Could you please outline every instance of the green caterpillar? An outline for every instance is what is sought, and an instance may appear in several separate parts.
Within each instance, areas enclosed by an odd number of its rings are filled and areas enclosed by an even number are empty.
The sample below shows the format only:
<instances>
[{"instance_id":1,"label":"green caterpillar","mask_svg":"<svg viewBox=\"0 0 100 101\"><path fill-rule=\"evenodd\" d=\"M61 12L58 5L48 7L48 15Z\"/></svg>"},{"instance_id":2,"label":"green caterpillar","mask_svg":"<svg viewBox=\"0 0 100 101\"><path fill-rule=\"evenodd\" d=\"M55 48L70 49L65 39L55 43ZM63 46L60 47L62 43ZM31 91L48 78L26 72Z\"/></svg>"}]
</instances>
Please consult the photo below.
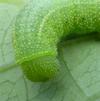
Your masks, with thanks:
<instances>
[{"instance_id":1,"label":"green caterpillar","mask_svg":"<svg viewBox=\"0 0 100 101\"><path fill-rule=\"evenodd\" d=\"M100 0L42 0L38 1L39 0L32 2L23 9L20 13L16 19L15 29L15 33L13 35L13 44L15 52L16 60L17 64L20 64L22 69L24 73L28 79L34 82L37 82L46 81L52 78L59 72L60 68L60 64L58 59L57 58L58 53L57 50L57 45L61 40L61 39L66 37L72 34L82 35L93 32L100 32Z\"/></svg>"}]
</instances>

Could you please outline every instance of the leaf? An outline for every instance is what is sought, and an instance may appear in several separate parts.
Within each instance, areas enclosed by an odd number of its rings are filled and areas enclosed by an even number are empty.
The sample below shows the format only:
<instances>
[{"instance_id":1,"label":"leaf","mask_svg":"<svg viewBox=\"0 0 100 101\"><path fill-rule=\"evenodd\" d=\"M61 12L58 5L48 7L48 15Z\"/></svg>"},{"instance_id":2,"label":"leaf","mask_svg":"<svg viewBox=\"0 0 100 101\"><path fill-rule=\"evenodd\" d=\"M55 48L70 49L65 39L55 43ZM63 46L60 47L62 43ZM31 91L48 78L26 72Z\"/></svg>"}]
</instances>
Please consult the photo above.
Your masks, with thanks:
<instances>
[{"instance_id":1,"label":"leaf","mask_svg":"<svg viewBox=\"0 0 100 101\"><path fill-rule=\"evenodd\" d=\"M15 60L12 43L12 38L13 30L14 20L19 11L14 5L8 4L0 4L0 68L0 101L99 101L100 99L100 91L99 86L100 88L100 68L99 70L100 62L100 42L96 41L94 37L88 37L88 36L83 38L75 39L63 42L59 45L59 59L61 63L61 71L59 75L55 78L54 79L44 83L34 83L26 79L23 74L20 68L20 66L12 66L12 68L8 68L10 64L15 64ZM5 66L8 65L7 67Z\"/></svg>"},{"instance_id":2,"label":"leaf","mask_svg":"<svg viewBox=\"0 0 100 101\"><path fill-rule=\"evenodd\" d=\"M22 3L28 0L0 0L0 3L6 3L16 5L18 6L22 6L24 4Z\"/></svg>"}]
</instances>

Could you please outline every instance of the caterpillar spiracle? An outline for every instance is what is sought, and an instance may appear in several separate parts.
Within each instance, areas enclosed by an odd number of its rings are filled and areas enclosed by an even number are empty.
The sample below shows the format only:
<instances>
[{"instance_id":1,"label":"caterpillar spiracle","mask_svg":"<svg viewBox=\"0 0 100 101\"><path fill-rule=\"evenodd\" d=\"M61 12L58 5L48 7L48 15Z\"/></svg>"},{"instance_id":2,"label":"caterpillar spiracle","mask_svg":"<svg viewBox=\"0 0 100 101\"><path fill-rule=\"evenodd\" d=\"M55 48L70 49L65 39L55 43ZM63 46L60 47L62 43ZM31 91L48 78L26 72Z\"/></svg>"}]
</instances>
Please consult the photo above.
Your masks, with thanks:
<instances>
[{"instance_id":1,"label":"caterpillar spiracle","mask_svg":"<svg viewBox=\"0 0 100 101\"><path fill-rule=\"evenodd\" d=\"M32 2L24 7L18 15L16 19L15 27L15 31L13 35L13 44L15 53L16 61L21 67L24 73L28 79L34 82L41 82L46 81L54 77L59 70L61 69L59 61L57 57L58 54L57 49L57 45L61 40L61 39L66 37L72 34L82 35L93 32L97 32L100 33L100 0L40 0L36 0L36 2Z\"/></svg>"}]
</instances>

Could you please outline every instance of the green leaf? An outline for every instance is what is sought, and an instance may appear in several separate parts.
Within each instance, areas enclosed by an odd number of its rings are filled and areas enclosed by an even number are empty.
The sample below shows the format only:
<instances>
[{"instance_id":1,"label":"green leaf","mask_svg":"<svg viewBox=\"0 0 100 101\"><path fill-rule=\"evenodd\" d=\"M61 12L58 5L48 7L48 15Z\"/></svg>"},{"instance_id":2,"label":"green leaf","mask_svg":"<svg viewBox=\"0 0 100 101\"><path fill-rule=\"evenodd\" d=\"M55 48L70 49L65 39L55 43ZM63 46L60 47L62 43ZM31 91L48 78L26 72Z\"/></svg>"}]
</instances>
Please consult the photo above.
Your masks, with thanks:
<instances>
[{"instance_id":1,"label":"green leaf","mask_svg":"<svg viewBox=\"0 0 100 101\"><path fill-rule=\"evenodd\" d=\"M59 59L61 63L61 73L55 78L54 79L44 83L34 83L26 79L23 74L21 70L20 66L16 66L14 54L13 50L12 41L13 27L15 18L19 11L19 10L16 6L9 4L0 4L0 101L99 101L100 99L100 88L99 90L100 84L100 46L100 41L96 41L94 37L87 36L87 37L75 39L67 41L62 42L59 46ZM8 68L11 64L13 68Z\"/></svg>"},{"instance_id":2,"label":"green leaf","mask_svg":"<svg viewBox=\"0 0 100 101\"><path fill-rule=\"evenodd\" d=\"M28 1L26 0L0 0L0 3L6 3L15 5L20 6L24 3L22 2Z\"/></svg>"}]
</instances>

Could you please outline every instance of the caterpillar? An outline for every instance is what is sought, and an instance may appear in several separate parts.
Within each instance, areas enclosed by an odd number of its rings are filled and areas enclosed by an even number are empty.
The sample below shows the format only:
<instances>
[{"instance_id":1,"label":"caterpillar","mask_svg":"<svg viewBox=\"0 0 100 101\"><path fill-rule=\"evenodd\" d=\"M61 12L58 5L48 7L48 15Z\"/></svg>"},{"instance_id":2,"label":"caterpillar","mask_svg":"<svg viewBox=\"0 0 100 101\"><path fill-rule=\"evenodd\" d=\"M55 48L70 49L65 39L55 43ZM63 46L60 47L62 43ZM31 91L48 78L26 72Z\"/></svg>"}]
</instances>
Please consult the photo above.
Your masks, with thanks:
<instances>
[{"instance_id":1,"label":"caterpillar","mask_svg":"<svg viewBox=\"0 0 100 101\"><path fill-rule=\"evenodd\" d=\"M48 80L54 77L59 72L61 68L60 63L57 57L58 55L57 48L57 44L64 38L68 36L73 34L76 35L84 35L88 33L95 32L100 32L100 0L42 0L38 1L34 1L24 7L18 15L16 19L15 28L15 30L13 36L13 43L15 54L16 59L16 63L20 65L24 73L28 79L34 82L43 82Z\"/></svg>"}]
</instances>

